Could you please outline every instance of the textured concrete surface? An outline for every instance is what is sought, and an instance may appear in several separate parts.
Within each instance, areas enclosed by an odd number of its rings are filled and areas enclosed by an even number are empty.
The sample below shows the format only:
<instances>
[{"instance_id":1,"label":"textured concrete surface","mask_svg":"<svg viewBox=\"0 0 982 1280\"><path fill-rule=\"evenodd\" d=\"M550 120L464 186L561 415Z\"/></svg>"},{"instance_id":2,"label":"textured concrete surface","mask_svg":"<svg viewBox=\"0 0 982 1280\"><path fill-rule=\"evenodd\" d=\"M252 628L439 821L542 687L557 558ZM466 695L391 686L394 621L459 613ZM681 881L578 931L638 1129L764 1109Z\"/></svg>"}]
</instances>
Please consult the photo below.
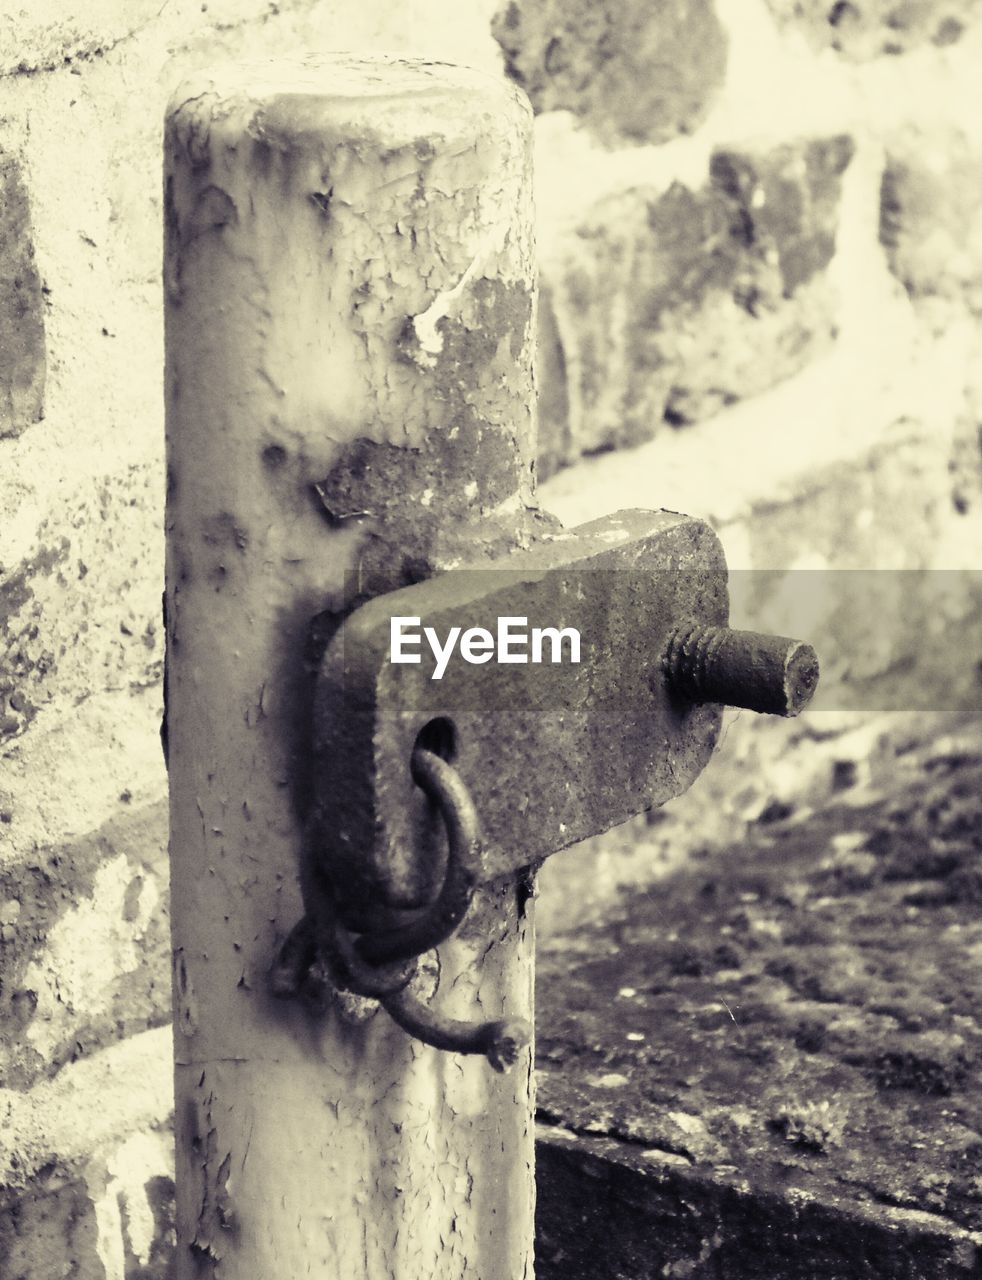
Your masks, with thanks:
<instances>
[{"instance_id":1,"label":"textured concrete surface","mask_svg":"<svg viewBox=\"0 0 982 1280\"><path fill-rule=\"evenodd\" d=\"M759 813L745 841L696 856L668 878L619 901L607 922L551 937L540 948L537 1056L541 1121L538 1274L626 1278L658 1275L786 1280L807 1276L936 1278L978 1274L982 1263L982 1138L977 1127L982 1085L979 855L982 848L982 728L975 722L894 757L878 783L843 771L830 799L812 811L777 802Z\"/></svg>"}]
</instances>

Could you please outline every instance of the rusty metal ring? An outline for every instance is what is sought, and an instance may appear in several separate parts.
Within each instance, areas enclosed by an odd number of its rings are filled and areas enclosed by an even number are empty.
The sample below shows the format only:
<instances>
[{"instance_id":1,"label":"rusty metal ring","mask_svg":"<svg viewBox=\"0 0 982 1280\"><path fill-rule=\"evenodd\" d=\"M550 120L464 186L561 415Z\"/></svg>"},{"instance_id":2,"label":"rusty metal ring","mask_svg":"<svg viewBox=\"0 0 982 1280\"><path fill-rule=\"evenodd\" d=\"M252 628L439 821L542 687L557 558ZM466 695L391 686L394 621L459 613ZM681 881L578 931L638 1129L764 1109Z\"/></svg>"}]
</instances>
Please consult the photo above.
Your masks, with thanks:
<instances>
[{"instance_id":1,"label":"rusty metal ring","mask_svg":"<svg viewBox=\"0 0 982 1280\"><path fill-rule=\"evenodd\" d=\"M413 957L377 964L367 961L359 954L355 941L335 916L334 927L324 941L324 952L341 985L358 995L382 999L402 991L416 974L417 958Z\"/></svg>"},{"instance_id":2,"label":"rusty metal ring","mask_svg":"<svg viewBox=\"0 0 982 1280\"><path fill-rule=\"evenodd\" d=\"M358 954L368 965L381 965L417 957L439 945L452 935L468 911L480 876L481 864L480 823L470 792L457 770L448 762L426 748L415 748L411 760L412 778L438 807L447 832L448 850L445 876L439 895L414 921L382 934L362 934L355 943Z\"/></svg>"},{"instance_id":3,"label":"rusty metal ring","mask_svg":"<svg viewBox=\"0 0 982 1280\"><path fill-rule=\"evenodd\" d=\"M416 962L374 965L364 960L356 950L354 937L340 920L330 880L307 851L302 860L304 871L302 879L303 896L309 922L308 935L313 944L313 957L322 959L336 985L357 994L376 998L396 992L406 986L415 973ZM292 946L298 957L292 959L287 948L282 955L287 969L297 964L301 952L295 940ZM311 945L301 932L299 940L309 953ZM304 836L310 838L309 829Z\"/></svg>"}]
</instances>

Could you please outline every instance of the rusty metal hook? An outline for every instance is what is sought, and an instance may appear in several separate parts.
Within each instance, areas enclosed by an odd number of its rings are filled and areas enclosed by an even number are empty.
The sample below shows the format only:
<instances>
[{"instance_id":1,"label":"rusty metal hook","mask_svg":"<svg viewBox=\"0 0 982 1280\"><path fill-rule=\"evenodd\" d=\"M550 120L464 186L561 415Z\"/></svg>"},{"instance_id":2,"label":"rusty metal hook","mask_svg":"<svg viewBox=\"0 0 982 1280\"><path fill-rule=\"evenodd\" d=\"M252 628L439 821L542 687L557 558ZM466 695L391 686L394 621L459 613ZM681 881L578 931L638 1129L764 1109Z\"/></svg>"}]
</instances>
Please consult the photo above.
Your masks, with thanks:
<instances>
[{"instance_id":1,"label":"rusty metal hook","mask_svg":"<svg viewBox=\"0 0 982 1280\"><path fill-rule=\"evenodd\" d=\"M366 933L359 936L356 945L359 955L370 964L377 965L418 956L439 945L455 931L469 909L481 869L481 848L478 817L470 792L457 770L447 761L427 749L416 747L411 758L412 778L438 807L446 827L448 848L445 877L438 898L412 922L382 934Z\"/></svg>"},{"instance_id":2,"label":"rusty metal hook","mask_svg":"<svg viewBox=\"0 0 982 1280\"><path fill-rule=\"evenodd\" d=\"M316 986L309 978L323 959L337 987L377 999L406 1033L436 1048L464 1054L482 1054L499 1073L511 1067L531 1040L531 1027L522 1019L470 1023L439 1014L407 990L418 968L418 957L447 940L455 931L470 908L481 867L480 823L468 788L454 766L429 750L417 747L411 759L412 778L438 806L447 831L448 851L444 882L435 901L414 920L388 932L352 935L340 920L329 883L322 874L308 874L304 881L304 897L308 913L289 934L270 973L272 993L285 998Z\"/></svg>"}]
</instances>

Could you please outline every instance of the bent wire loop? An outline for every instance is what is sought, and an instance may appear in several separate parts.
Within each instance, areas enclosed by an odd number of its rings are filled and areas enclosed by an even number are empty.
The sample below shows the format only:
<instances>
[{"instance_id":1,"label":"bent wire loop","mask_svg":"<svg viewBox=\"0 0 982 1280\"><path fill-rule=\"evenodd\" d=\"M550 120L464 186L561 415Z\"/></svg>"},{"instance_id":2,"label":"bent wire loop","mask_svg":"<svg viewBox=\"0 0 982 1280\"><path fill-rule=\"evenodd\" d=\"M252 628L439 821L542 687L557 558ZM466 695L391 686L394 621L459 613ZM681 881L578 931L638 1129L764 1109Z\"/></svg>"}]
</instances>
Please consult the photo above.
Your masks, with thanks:
<instances>
[{"instance_id":1,"label":"bent wire loop","mask_svg":"<svg viewBox=\"0 0 982 1280\"><path fill-rule=\"evenodd\" d=\"M455 932L470 907L481 870L480 824L472 798L463 778L451 764L426 748L416 747L410 760L413 779L437 806L447 831L448 849L444 879L439 894L413 921L379 933L352 934L341 922L329 884L323 875L308 875L303 886L307 913L287 938L271 971L271 989L275 995L290 996L324 986L324 968L334 985L359 995L376 999L408 1034L434 1047L459 1053L484 1055L498 1072L508 1069L531 1040L531 1027L522 1019L472 1023L446 1017L415 996L408 987L417 973L419 957L448 939Z\"/></svg>"}]
</instances>

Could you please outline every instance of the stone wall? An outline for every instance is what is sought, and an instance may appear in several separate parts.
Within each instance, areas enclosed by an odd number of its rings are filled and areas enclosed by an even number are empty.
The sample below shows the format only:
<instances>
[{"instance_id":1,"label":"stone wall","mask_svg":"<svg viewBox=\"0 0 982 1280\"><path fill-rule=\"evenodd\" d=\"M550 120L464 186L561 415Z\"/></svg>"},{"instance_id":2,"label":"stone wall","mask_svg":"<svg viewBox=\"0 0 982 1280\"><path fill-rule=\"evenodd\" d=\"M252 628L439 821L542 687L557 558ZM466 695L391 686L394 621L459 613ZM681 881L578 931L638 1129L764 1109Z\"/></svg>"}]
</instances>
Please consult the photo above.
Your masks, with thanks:
<instances>
[{"instance_id":1,"label":"stone wall","mask_svg":"<svg viewBox=\"0 0 982 1280\"><path fill-rule=\"evenodd\" d=\"M168 92L186 72L219 60L338 48L413 50L513 76L537 110L542 501L569 524L623 506L664 506L708 517L720 529L732 565L750 570L931 569L980 565L980 481L982 251L975 199L982 184L982 118L974 107L982 34L969 0L823 7L780 0L496 1L298 0L98 0L69 17L51 0L0 11L0 1012L0 1272L11 1280L161 1278L167 1270L170 1084L165 778L158 737L162 652L161 123ZM898 720L833 707L791 727L733 719L714 769L660 821L666 852L711 840L782 796L831 787L848 767L863 771ZM598 903L625 878L645 882L659 871L650 840L636 855L630 829L550 864L544 877L543 919L569 923L573 901ZM868 621L815 618L816 639L833 653L866 652ZM911 659L887 645L872 673ZM967 626L967 607L955 602L950 626Z\"/></svg>"}]
</instances>

